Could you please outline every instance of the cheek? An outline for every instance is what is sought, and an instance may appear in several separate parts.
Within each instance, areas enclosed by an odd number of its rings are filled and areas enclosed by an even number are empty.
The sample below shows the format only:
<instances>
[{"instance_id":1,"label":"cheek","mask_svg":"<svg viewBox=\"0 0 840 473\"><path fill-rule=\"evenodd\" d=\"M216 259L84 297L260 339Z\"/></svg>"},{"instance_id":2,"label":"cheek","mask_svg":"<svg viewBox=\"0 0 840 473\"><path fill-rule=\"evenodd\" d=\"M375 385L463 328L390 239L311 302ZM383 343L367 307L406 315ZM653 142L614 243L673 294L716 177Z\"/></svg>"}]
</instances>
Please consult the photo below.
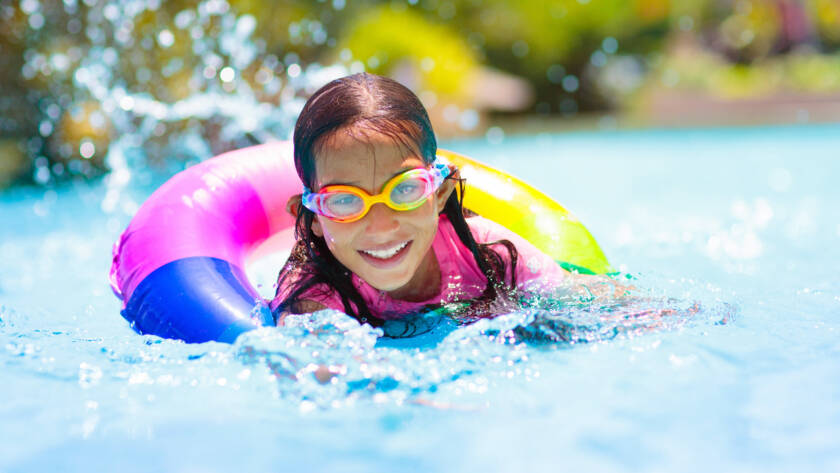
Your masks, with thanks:
<instances>
[{"instance_id":1,"label":"cheek","mask_svg":"<svg viewBox=\"0 0 840 473\"><path fill-rule=\"evenodd\" d=\"M424 209L424 214L431 220L438 220L439 216L443 209L443 207L438 205L437 200L434 195L429 198L429 202L420 209Z\"/></svg>"},{"instance_id":2,"label":"cheek","mask_svg":"<svg viewBox=\"0 0 840 473\"><path fill-rule=\"evenodd\" d=\"M415 210L409 212L407 216L413 226L420 231L427 231L432 232L436 229L439 216L436 208L433 202L430 202Z\"/></svg>"},{"instance_id":3,"label":"cheek","mask_svg":"<svg viewBox=\"0 0 840 473\"><path fill-rule=\"evenodd\" d=\"M329 248L334 251L350 243L353 239L356 232L355 225L351 224L334 222L328 219L321 220L319 219L324 238Z\"/></svg>"}]
</instances>

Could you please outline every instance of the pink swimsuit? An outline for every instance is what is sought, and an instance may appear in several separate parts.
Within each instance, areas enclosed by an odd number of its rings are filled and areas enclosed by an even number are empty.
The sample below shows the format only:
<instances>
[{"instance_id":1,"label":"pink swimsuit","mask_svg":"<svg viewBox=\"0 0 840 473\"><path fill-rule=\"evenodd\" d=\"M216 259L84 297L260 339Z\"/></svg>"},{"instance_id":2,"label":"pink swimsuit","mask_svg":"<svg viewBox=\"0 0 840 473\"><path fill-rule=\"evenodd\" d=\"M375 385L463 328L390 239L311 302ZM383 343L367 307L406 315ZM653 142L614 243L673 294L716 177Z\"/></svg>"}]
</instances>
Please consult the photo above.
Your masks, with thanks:
<instances>
[{"instance_id":1,"label":"pink swimsuit","mask_svg":"<svg viewBox=\"0 0 840 473\"><path fill-rule=\"evenodd\" d=\"M448 218L441 214L438 229L432 247L438 261L441 273L439 294L425 301L413 302L393 299L386 293L376 289L354 274L352 281L374 316L383 319L396 319L406 314L415 312L430 304L442 304L479 297L486 286L486 278L478 267L470 250L461 242ZM481 217L472 217L466 220L477 243L487 243L506 239L513 243L517 250L516 281L519 288L536 279L562 279L568 274L551 258L541 252L524 239L496 223ZM343 311L344 307L337 292L316 287L302 295L301 300L312 300L332 309ZM510 280L510 255L502 245L493 248L500 254L507 268L506 280ZM291 287L281 288L270 306L275 307L289 294Z\"/></svg>"}]
</instances>

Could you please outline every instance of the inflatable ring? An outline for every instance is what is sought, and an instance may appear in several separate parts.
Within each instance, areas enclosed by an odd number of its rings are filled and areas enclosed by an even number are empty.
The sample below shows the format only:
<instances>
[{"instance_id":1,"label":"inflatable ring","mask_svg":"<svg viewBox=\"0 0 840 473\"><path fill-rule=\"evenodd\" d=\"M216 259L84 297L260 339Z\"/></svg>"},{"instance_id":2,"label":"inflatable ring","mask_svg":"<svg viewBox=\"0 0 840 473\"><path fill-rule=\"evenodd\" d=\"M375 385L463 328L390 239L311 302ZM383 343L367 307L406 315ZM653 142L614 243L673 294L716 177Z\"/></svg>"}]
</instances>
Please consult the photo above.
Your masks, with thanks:
<instances>
[{"instance_id":1,"label":"inflatable ring","mask_svg":"<svg viewBox=\"0 0 840 473\"><path fill-rule=\"evenodd\" d=\"M461 176L467 180L463 203L464 207L507 228L527 240L544 253L550 256L567 270L587 274L604 274L612 271L607 259L595 240L582 223L563 207L543 193L517 178L465 156L447 150L438 150L438 155L459 168Z\"/></svg>"},{"instance_id":2,"label":"inflatable ring","mask_svg":"<svg viewBox=\"0 0 840 473\"><path fill-rule=\"evenodd\" d=\"M301 186L294 167L291 143L278 142L236 150L203 162L177 174L155 191L140 208L114 246L110 282L115 293L123 302L122 315L137 332L194 343L209 341L232 342L242 333L273 322L269 309L245 276L245 261L259 254L259 247L270 239L288 248L292 247L294 219L284 210L289 197L300 192ZM441 150L438 154L461 169L461 175L467 179L464 206L514 231L569 269L597 273L608 272L609 266L596 242L585 228L563 208L540 192L517 179L461 155Z\"/></svg>"}]
</instances>

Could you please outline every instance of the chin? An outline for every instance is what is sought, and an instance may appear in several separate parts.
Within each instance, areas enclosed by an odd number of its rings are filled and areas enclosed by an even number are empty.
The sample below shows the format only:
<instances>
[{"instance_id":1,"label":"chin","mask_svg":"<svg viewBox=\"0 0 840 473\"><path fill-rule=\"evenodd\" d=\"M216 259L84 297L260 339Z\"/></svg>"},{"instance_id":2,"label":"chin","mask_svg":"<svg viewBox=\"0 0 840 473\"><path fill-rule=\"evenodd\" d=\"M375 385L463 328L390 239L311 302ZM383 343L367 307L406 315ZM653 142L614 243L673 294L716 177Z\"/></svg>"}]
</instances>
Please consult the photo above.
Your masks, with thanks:
<instances>
[{"instance_id":1,"label":"chin","mask_svg":"<svg viewBox=\"0 0 840 473\"><path fill-rule=\"evenodd\" d=\"M407 285L411 278L411 275L405 276L398 275L394 277L390 277L378 275L378 277L374 279L370 279L362 278L371 286L380 291L389 292L397 290Z\"/></svg>"}]
</instances>

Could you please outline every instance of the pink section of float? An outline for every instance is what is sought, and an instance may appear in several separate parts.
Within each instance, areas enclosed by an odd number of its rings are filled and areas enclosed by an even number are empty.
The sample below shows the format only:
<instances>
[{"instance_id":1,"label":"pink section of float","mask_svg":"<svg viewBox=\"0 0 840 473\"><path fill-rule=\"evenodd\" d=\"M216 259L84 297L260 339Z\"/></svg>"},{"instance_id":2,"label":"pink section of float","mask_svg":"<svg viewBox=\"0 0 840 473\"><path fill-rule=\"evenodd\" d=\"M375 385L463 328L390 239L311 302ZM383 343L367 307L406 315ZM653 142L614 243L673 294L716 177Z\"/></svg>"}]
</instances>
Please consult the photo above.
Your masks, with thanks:
<instances>
[{"instance_id":1,"label":"pink section of float","mask_svg":"<svg viewBox=\"0 0 840 473\"><path fill-rule=\"evenodd\" d=\"M198 256L219 258L242 268L246 258L271 236L293 227L294 219L284 210L288 197L301 192L301 185L294 168L291 143L276 142L229 152L201 163L179 173L158 189L141 207L114 247L114 256L110 277L113 290L126 302L139 283L157 268L176 260Z\"/></svg>"}]
</instances>

